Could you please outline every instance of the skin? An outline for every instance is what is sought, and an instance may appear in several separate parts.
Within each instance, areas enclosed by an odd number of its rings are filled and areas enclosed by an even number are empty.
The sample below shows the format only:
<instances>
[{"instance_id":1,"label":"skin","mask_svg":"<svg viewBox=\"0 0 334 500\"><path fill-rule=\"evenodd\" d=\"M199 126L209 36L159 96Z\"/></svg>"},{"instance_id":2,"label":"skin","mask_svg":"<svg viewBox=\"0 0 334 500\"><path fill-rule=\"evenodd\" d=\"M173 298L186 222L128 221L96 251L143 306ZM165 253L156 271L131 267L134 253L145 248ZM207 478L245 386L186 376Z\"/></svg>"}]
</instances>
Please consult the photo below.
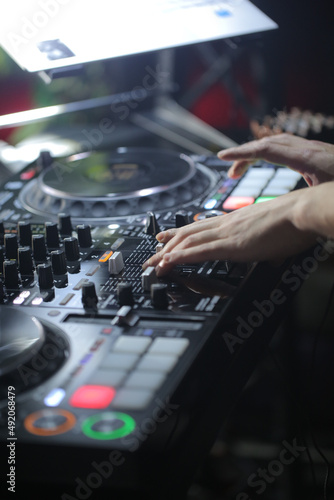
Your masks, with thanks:
<instances>
[{"instance_id":1,"label":"skin","mask_svg":"<svg viewBox=\"0 0 334 500\"><path fill-rule=\"evenodd\" d=\"M280 165L286 165L303 175L309 187L295 191L266 202L245 207L228 214L196 222L181 228L164 231L157 235L157 240L165 244L163 249L144 263L143 268L154 266L158 277L166 274L177 264L195 263L207 260L257 261L281 259L298 253L312 246L319 236L334 237L334 146L318 141L311 141L287 134L279 134L253 141L240 146L221 151L218 155L223 160L234 161L228 173L231 178L237 178L243 174L251 164L260 159Z\"/></svg>"}]
</instances>

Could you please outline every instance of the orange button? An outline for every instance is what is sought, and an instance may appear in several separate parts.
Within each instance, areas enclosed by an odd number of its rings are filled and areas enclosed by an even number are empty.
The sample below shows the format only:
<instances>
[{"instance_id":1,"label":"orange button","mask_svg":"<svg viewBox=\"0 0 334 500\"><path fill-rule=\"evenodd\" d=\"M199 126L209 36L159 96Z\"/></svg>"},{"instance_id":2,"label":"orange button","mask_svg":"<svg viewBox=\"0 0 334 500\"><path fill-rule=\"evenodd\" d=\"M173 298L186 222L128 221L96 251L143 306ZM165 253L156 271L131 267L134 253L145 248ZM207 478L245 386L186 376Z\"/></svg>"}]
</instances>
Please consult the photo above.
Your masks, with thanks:
<instances>
[{"instance_id":1,"label":"orange button","mask_svg":"<svg viewBox=\"0 0 334 500\"><path fill-rule=\"evenodd\" d=\"M100 385L84 385L77 389L72 396L69 401L70 405L74 407L85 408L106 408L111 402L115 395L116 390L112 387Z\"/></svg>"},{"instance_id":2,"label":"orange button","mask_svg":"<svg viewBox=\"0 0 334 500\"><path fill-rule=\"evenodd\" d=\"M99 258L99 262L103 262L101 263L107 262L109 258L113 255L113 252L112 251L108 251L106 252Z\"/></svg>"},{"instance_id":3,"label":"orange button","mask_svg":"<svg viewBox=\"0 0 334 500\"><path fill-rule=\"evenodd\" d=\"M247 197L229 196L225 201L223 205L223 209L230 210L234 210L253 204L255 200L253 197Z\"/></svg>"}]
</instances>

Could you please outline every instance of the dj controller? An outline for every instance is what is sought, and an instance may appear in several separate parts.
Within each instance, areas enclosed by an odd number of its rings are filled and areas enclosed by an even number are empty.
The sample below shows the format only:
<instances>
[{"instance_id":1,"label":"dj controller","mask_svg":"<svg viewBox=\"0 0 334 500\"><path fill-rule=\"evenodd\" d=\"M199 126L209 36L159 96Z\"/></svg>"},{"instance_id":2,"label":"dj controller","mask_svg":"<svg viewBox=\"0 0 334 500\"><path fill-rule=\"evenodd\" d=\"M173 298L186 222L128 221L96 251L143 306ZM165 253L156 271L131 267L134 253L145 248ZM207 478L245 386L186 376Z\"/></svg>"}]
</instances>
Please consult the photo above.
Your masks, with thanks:
<instances>
[{"instance_id":1,"label":"dj controller","mask_svg":"<svg viewBox=\"0 0 334 500\"><path fill-rule=\"evenodd\" d=\"M168 498L172 493L185 491L198 464L212 444L219 429L275 330L276 313L266 315L257 308L250 327L246 319L254 310L254 299L261 305L279 285L283 268L265 263L246 264L229 261L209 261L194 265L179 265L166 277L158 278L153 267L142 271L142 264L161 247L155 237L160 230L215 216L281 195L301 186L303 182L299 174L282 167L262 163L254 166L238 181L227 178L227 164L215 157L191 156L155 149L124 148L113 152L80 153L67 158L54 158L44 150L39 159L11 178L0 189L0 363L1 459L1 470L6 471L6 494L13 484L38 498L36 487L44 489L41 498L101 498L108 491L108 498L131 498L144 492L146 498Z\"/></svg>"}]
</instances>

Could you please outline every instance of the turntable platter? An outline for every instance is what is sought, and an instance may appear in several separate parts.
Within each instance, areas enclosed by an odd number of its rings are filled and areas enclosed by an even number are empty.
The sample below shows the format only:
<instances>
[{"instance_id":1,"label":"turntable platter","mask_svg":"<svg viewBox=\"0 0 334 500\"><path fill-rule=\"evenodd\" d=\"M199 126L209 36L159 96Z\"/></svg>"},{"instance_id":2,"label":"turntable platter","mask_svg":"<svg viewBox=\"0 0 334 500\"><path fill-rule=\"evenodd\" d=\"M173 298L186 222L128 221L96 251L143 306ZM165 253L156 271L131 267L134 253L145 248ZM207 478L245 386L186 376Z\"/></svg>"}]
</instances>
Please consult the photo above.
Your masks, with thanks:
<instances>
[{"instance_id":1,"label":"turntable platter","mask_svg":"<svg viewBox=\"0 0 334 500\"><path fill-rule=\"evenodd\" d=\"M82 153L61 159L54 160L51 166L41 172L38 178L31 181L20 192L20 201L26 209L35 214L52 217L62 211L81 221L107 222L114 218L125 217L131 215L144 214L148 211L177 208L191 202L215 184L216 180L208 168L197 164L189 156L172 151L149 148L120 148L113 152Z\"/></svg>"}]
</instances>

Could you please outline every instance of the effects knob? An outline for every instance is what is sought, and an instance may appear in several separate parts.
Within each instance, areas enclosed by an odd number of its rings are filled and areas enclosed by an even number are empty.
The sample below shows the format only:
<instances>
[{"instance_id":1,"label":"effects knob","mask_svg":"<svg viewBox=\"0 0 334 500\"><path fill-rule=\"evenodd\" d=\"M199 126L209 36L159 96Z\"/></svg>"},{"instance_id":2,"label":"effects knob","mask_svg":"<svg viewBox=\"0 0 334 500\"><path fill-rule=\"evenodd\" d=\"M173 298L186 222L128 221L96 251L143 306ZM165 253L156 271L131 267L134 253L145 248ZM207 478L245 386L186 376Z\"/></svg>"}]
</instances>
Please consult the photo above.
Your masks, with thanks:
<instances>
[{"instance_id":1,"label":"effects knob","mask_svg":"<svg viewBox=\"0 0 334 500\"><path fill-rule=\"evenodd\" d=\"M80 255L79 248L78 239L75 237L70 236L72 237L65 238L64 241L64 245L66 257L68 261L76 261L80 259Z\"/></svg>"},{"instance_id":2,"label":"effects knob","mask_svg":"<svg viewBox=\"0 0 334 500\"><path fill-rule=\"evenodd\" d=\"M38 264L37 268L38 276L38 280L39 286L41 290L47 290L53 288L53 274L51 264L50 262L46 263Z\"/></svg>"},{"instance_id":3,"label":"effects knob","mask_svg":"<svg viewBox=\"0 0 334 500\"><path fill-rule=\"evenodd\" d=\"M86 308L96 308L98 302L98 298L94 282L89 281L89 282L84 283L82 286L82 303L85 309Z\"/></svg>"},{"instance_id":4,"label":"effects knob","mask_svg":"<svg viewBox=\"0 0 334 500\"><path fill-rule=\"evenodd\" d=\"M16 260L6 260L3 265L4 279L4 283L7 289L18 289L19 287L19 281L20 281L17 267L17 263Z\"/></svg>"},{"instance_id":5,"label":"effects knob","mask_svg":"<svg viewBox=\"0 0 334 500\"><path fill-rule=\"evenodd\" d=\"M71 236L73 228L72 227L71 216L64 213L60 213L59 215L58 213L58 221L59 231L62 236Z\"/></svg>"},{"instance_id":6,"label":"effects knob","mask_svg":"<svg viewBox=\"0 0 334 500\"><path fill-rule=\"evenodd\" d=\"M175 213L175 224L176 228L182 227L189 224L190 222L189 216L188 213L182 210L181 210Z\"/></svg>"},{"instance_id":7,"label":"effects knob","mask_svg":"<svg viewBox=\"0 0 334 500\"><path fill-rule=\"evenodd\" d=\"M151 301L154 308L159 309L167 309L169 304L169 302L167 292L167 284L163 283L156 283L151 285Z\"/></svg>"},{"instance_id":8,"label":"effects knob","mask_svg":"<svg viewBox=\"0 0 334 500\"><path fill-rule=\"evenodd\" d=\"M67 266L65 253L63 249L58 249L60 250L55 250L51 252L51 263L54 275L62 275L67 273Z\"/></svg>"},{"instance_id":9,"label":"effects knob","mask_svg":"<svg viewBox=\"0 0 334 500\"><path fill-rule=\"evenodd\" d=\"M22 246L27 246L31 247L32 241L32 232L31 225L29 222L25 221L19 221L18 226L18 235L21 247Z\"/></svg>"},{"instance_id":10,"label":"effects knob","mask_svg":"<svg viewBox=\"0 0 334 500\"><path fill-rule=\"evenodd\" d=\"M31 250L30 246L23 246L25 247L20 247L18 250L18 265L21 276L32 276L34 273L34 268Z\"/></svg>"},{"instance_id":11,"label":"effects knob","mask_svg":"<svg viewBox=\"0 0 334 500\"><path fill-rule=\"evenodd\" d=\"M149 235L156 236L160 231L160 230L156 217L153 212L148 212L147 215L145 227L145 233Z\"/></svg>"},{"instance_id":12,"label":"effects knob","mask_svg":"<svg viewBox=\"0 0 334 500\"><path fill-rule=\"evenodd\" d=\"M91 246L92 244L91 229L89 225L87 225L81 224L76 227L79 243L80 247L86 248Z\"/></svg>"},{"instance_id":13,"label":"effects knob","mask_svg":"<svg viewBox=\"0 0 334 500\"><path fill-rule=\"evenodd\" d=\"M33 254L35 262L42 262L46 260L47 255L44 235L40 234L36 234L38 235L33 235L32 240L32 244Z\"/></svg>"},{"instance_id":14,"label":"effects knob","mask_svg":"<svg viewBox=\"0 0 334 500\"><path fill-rule=\"evenodd\" d=\"M117 295L118 303L122 306L126 305L131 306L134 304L134 300L132 288L132 284L127 282L122 282L117 285Z\"/></svg>"},{"instance_id":15,"label":"effects knob","mask_svg":"<svg viewBox=\"0 0 334 500\"><path fill-rule=\"evenodd\" d=\"M48 248L59 248L60 243L59 239L58 228L57 223L51 222L46 222L45 224L46 244Z\"/></svg>"},{"instance_id":16,"label":"effects knob","mask_svg":"<svg viewBox=\"0 0 334 500\"><path fill-rule=\"evenodd\" d=\"M16 234L6 234L5 237L5 249L6 257L9 261L11 259L15 260L17 259L18 243L17 237Z\"/></svg>"}]
</instances>

